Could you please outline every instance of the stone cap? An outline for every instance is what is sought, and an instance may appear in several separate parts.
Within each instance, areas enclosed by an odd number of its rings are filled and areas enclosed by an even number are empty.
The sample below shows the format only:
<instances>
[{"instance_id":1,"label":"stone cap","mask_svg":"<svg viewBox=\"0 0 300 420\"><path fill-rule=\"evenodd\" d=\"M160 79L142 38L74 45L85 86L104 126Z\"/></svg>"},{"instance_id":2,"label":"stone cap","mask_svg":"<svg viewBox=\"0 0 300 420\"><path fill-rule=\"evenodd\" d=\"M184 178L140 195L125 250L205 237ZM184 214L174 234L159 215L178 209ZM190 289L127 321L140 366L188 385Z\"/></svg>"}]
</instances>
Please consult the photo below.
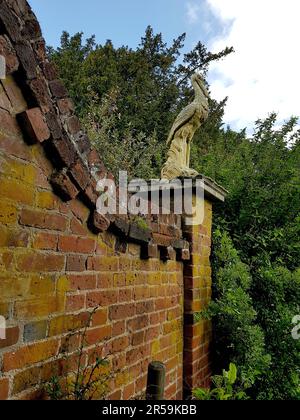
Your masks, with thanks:
<instances>
[{"instance_id":1,"label":"stone cap","mask_svg":"<svg viewBox=\"0 0 300 420\"><path fill-rule=\"evenodd\" d=\"M176 178L183 184L185 180L192 180L192 188L195 189L196 187L196 181L199 180L203 181L204 187L204 196L208 199L213 202L224 202L228 194L228 191L217 183L212 179L201 174L196 177L192 178ZM156 180L152 179L147 181L146 180L147 186L146 188L145 181L135 180L130 182L129 192L133 193L137 193L137 192L141 195L152 193L157 191L162 192L162 191L170 189L173 191L184 187L174 184L170 186L171 181L165 180ZM188 186L184 186L185 189L189 188Z\"/></svg>"}]
</instances>

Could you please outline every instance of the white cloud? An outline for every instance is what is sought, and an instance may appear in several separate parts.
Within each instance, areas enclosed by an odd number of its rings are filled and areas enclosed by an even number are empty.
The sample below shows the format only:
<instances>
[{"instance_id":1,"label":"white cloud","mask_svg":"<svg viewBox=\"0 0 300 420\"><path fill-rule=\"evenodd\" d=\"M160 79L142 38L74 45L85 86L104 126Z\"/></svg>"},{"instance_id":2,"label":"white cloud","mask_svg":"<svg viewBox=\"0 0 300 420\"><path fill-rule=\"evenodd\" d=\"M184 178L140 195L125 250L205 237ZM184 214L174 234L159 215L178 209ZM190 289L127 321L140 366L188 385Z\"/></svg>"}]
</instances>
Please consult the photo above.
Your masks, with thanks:
<instances>
[{"instance_id":1,"label":"white cloud","mask_svg":"<svg viewBox=\"0 0 300 420\"><path fill-rule=\"evenodd\" d=\"M214 14L228 30L220 39L212 39L210 49L215 52L222 49L226 46L233 46L236 52L211 67L210 77L212 96L218 100L229 97L224 120L235 128L251 127L256 119L265 117L272 111L278 112L280 120L288 119L291 115L300 115L300 56L299 51L300 29L299 21L300 11L300 1L294 0L205 0Z\"/></svg>"},{"instance_id":2,"label":"white cloud","mask_svg":"<svg viewBox=\"0 0 300 420\"><path fill-rule=\"evenodd\" d=\"M194 23L198 22L200 15L200 9L201 11L200 5L196 3L188 2L186 6L186 15L187 19L190 24L194 24Z\"/></svg>"}]
</instances>

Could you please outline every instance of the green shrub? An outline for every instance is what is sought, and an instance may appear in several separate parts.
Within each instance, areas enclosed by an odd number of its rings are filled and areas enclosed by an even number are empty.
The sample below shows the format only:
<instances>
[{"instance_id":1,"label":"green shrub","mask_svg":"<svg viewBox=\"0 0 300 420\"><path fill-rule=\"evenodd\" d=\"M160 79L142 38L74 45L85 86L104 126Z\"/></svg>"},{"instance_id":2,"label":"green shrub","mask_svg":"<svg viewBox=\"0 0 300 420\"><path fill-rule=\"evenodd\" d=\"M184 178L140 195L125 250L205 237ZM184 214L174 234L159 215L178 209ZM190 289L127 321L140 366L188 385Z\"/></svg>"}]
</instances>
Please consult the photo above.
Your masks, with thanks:
<instances>
[{"instance_id":1,"label":"green shrub","mask_svg":"<svg viewBox=\"0 0 300 420\"><path fill-rule=\"evenodd\" d=\"M197 400L244 400L248 399L246 394L243 389L237 386L237 369L236 364L230 363L228 371L224 370L222 375L217 375L212 378L212 389L200 388L193 390L193 397Z\"/></svg>"},{"instance_id":2,"label":"green shrub","mask_svg":"<svg viewBox=\"0 0 300 420\"><path fill-rule=\"evenodd\" d=\"M264 332L267 351L271 356L271 364L270 368L260 379L256 385L255 394L257 399L300 399L300 340L294 340L291 333L293 327L292 320L294 316L300 314L300 269L292 272L285 268L281 267L259 269L253 285L253 297L258 314L258 321Z\"/></svg>"},{"instance_id":3,"label":"green shrub","mask_svg":"<svg viewBox=\"0 0 300 420\"><path fill-rule=\"evenodd\" d=\"M207 315L211 316L213 321L214 341L214 355L215 367L217 371L221 371L232 362L239 366L239 373L238 382L248 387L252 386L260 375L269 367L270 361L270 356L266 353L263 332L256 322L257 314L254 308L250 293L250 289L252 281L248 266L242 263L228 235L217 230L214 234L214 251L213 255L214 286L213 295L214 299L209 308Z\"/></svg>"}]
</instances>

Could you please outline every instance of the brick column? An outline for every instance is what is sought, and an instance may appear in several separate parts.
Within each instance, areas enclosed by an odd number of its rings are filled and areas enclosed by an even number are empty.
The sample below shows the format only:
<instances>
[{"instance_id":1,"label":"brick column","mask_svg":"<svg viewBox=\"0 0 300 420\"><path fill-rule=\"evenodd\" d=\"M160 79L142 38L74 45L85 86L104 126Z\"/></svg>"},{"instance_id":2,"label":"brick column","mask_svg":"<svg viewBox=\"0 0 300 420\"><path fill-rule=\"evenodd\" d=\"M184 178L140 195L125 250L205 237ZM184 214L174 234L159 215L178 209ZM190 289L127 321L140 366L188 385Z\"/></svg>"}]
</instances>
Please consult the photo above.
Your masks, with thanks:
<instances>
[{"instance_id":1,"label":"brick column","mask_svg":"<svg viewBox=\"0 0 300 420\"><path fill-rule=\"evenodd\" d=\"M184 271L184 341L183 364L183 389L185 397L189 396L194 388L201 387L209 387L212 370L211 355L212 333L212 326L210 321L201 319L200 312L207 308L211 300L212 292L212 272L210 260L211 253L213 206L213 202L224 202L227 192L213 181L209 178L203 177L204 187L204 198L199 198L193 197L197 207L203 211L203 219L199 223L192 226L184 225L184 236L191 244L191 260L185 264Z\"/></svg>"}]
</instances>

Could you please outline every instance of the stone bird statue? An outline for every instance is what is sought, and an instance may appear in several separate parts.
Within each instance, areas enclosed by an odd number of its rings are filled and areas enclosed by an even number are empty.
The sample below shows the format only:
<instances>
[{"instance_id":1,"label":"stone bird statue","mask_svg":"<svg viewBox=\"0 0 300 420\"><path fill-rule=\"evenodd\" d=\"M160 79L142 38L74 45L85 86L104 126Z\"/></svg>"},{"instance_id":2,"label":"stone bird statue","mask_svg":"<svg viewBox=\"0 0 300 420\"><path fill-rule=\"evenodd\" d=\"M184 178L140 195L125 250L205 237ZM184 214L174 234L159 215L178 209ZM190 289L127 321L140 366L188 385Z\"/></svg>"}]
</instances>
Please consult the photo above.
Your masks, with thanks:
<instances>
[{"instance_id":1,"label":"stone bird statue","mask_svg":"<svg viewBox=\"0 0 300 420\"><path fill-rule=\"evenodd\" d=\"M161 174L161 178L170 180L180 177L194 177L199 175L196 171L190 168L190 153L192 140L196 131L207 118L209 109L208 102L209 95L202 78L199 74L195 73L192 77L191 80L195 93L195 97L194 101L182 110L174 122L167 140L167 144L171 146L168 153L168 159L163 168Z\"/></svg>"}]
</instances>

